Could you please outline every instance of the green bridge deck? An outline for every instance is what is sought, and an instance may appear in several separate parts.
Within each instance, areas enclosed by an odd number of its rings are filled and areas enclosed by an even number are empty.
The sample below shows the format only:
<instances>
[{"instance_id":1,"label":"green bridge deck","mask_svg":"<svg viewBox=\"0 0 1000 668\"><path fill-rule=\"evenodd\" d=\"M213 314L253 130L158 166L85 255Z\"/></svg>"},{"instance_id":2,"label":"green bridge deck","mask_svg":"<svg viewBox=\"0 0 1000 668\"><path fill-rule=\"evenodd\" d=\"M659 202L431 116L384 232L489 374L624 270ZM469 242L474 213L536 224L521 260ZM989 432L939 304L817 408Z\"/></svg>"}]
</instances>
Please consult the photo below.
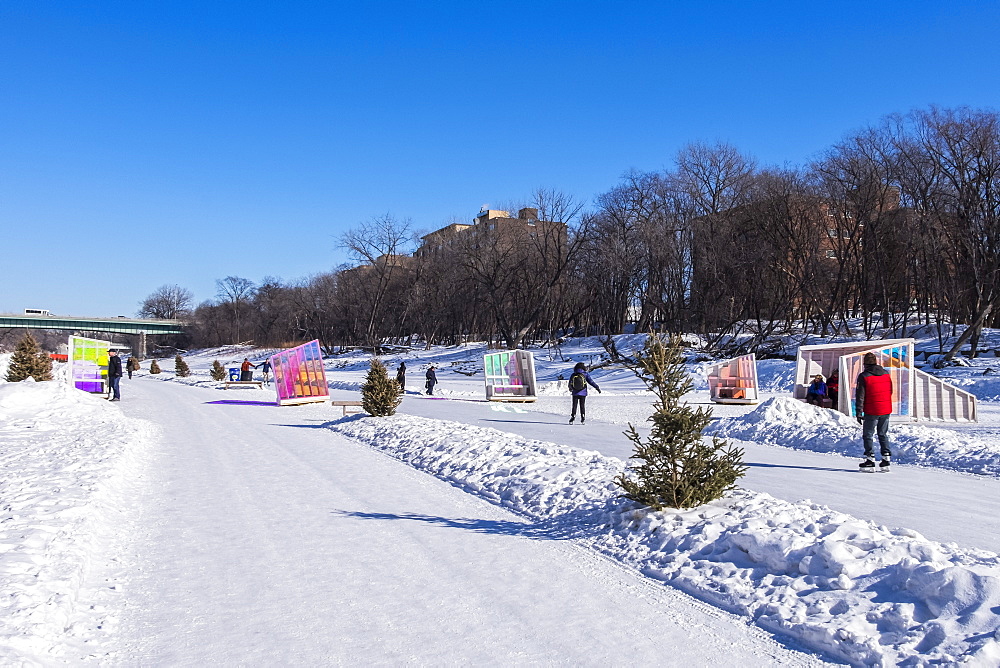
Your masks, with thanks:
<instances>
[{"instance_id":1,"label":"green bridge deck","mask_svg":"<svg viewBox=\"0 0 1000 668\"><path fill-rule=\"evenodd\" d=\"M11 328L41 329L132 334L162 335L183 333L181 321L176 320L114 318L95 318L68 316L20 315L8 314L0 314L0 329Z\"/></svg>"}]
</instances>

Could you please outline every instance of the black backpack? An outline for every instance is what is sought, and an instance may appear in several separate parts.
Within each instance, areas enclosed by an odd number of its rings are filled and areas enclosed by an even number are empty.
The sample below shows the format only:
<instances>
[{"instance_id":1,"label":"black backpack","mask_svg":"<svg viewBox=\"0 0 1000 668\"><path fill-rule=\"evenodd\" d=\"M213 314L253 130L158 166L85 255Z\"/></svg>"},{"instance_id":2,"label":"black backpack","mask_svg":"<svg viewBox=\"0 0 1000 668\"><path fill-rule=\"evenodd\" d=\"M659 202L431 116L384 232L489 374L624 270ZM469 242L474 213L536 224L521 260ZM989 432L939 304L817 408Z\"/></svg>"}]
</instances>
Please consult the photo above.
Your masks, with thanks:
<instances>
[{"instance_id":1,"label":"black backpack","mask_svg":"<svg viewBox=\"0 0 1000 668\"><path fill-rule=\"evenodd\" d=\"M586 388L586 380L583 374L575 371L571 376L569 383L570 391L575 393L575 392L583 390Z\"/></svg>"}]
</instances>

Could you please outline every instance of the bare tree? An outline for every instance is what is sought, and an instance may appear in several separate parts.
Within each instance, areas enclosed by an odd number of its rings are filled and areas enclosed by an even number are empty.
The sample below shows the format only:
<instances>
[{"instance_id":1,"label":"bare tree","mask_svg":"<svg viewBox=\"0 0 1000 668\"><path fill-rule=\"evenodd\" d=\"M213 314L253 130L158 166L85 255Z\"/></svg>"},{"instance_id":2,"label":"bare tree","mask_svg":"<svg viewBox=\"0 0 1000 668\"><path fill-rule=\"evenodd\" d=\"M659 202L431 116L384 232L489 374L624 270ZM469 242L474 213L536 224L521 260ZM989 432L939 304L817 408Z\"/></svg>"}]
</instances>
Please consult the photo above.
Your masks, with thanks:
<instances>
[{"instance_id":1,"label":"bare tree","mask_svg":"<svg viewBox=\"0 0 1000 668\"><path fill-rule=\"evenodd\" d=\"M363 285L366 289L363 299L358 303L358 307L366 316L365 334L369 345L374 346L378 345L377 324L383 313L383 309L391 285L403 272L409 259L403 256L412 240L410 219L398 220L388 213L374 218L347 232L341 238L341 246L347 249L359 266L354 270L364 275Z\"/></svg>"},{"instance_id":2,"label":"bare tree","mask_svg":"<svg viewBox=\"0 0 1000 668\"><path fill-rule=\"evenodd\" d=\"M145 317L171 319L183 318L190 314L194 296L190 291L177 285L162 285L142 301L137 312L137 317Z\"/></svg>"},{"instance_id":3,"label":"bare tree","mask_svg":"<svg viewBox=\"0 0 1000 668\"><path fill-rule=\"evenodd\" d=\"M255 284L248 279L234 276L227 276L226 278L216 281L218 299L229 308L233 315L234 338L236 343L241 342L241 321L248 303L252 300L256 290Z\"/></svg>"}]
</instances>

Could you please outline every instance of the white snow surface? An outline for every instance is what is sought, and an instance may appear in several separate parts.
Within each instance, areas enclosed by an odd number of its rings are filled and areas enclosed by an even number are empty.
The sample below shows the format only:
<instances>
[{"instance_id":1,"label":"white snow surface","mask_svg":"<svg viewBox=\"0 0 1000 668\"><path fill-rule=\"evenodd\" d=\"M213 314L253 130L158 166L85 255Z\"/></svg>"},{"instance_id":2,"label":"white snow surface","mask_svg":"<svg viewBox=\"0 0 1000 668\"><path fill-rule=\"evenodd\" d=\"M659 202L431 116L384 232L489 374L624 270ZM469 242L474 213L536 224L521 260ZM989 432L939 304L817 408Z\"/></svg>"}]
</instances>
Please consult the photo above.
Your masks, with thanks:
<instances>
[{"instance_id":1,"label":"white snow surface","mask_svg":"<svg viewBox=\"0 0 1000 668\"><path fill-rule=\"evenodd\" d=\"M425 471L538 521L534 530L543 535L575 537L647 574L734 612L748 615L763 627L792 636L804 644L849 663L897 665L914 661L946 663L972 660L988 666L1000 661L1000 558L996 554L934 543L907 529L891 530L815 504L786 502L764 494L741 490L718 502L689 511L652 511L618 499L613 479L624 471L624 462L592 452L519 438L496 430L409 416L386 418L343 418L330 428L363 441Z\"/></svg>"},{"instance_id":2,"label":"white snow surface","mask_svg":"<svg viewBox=\"0 0 1000 668\"><path fill-rule=\"evenodd\" d=\"M719 420L705 429L706 434L727 438L766 443L791 448L846 454L857 453L862 431L857 420L838 412L809 405L795 399L771 397L743 416ZM890 439L892 452L897 459L911 463L996 477L1000 476L1000 444L950 430L913 424L897 424L892 426Z\"/></svg>"},{"instance_id":3,"label":"white snow surface","mask_svg":"<svg viewBox=\"0 0 1000 668\"><path fill-rule=\"evenodd\" d=\"M629 371L609 365L597 338L536 352L541 394L533 405L505 406L482 401L482 345L415 350L384 358L390 369L405 359L410 390L394 418L340 418L322 405L276 408L272 389L224 390L207 375L213 358L228 366L248 355L255 362L274 352L233 347L186 356L194 375L175 379L169 359L160 363L165 373L124 380L121 405L71 390L63 382L0 384L0 663L31 665L94 662L128 665L218 663L607 663L613 656L639 663L811 666L819 661L798 647L856 665L1000 665L1000 538L1000 407L989 398L1000 394L986 359L938 372L980 396L980 425L892 425L893 474L851 474L860 453L860 429L852 419L787 399L795 363L764 359L757 368L767 401L756 407L718 406L710 432L745 446L751 467L743 488L712 504L689 511L651 511L620 499L615 484L631 449L619 425L644 425L653 399ZM576 360L596 365L586 427L567 425L565 379ZM356 398L370 359L359 351L326 361L333 397ZM602 634L608 611L656 634L629 642ZM719 608L789 641L790 649L741 630ZM441 383L432 399L416 392L428 364L436 365ZM705 403L704 363L692 364L693 403ZM572 574L583 566L604 584L594 588ZM619 340L623 352L642 345L643 335ZM563 601L559 583L585 605ZM705 610L676 589L717 607ZM684 620L677 627L660 627L656 619Z\"/></svg>"},{"instance_id":4,"label":"white snow surface","mask_svg":"<svg viewBox=\"0 0 1000 668\"><path fill-rule=\"evenodd\" d=\"M127 420L116 405L72 389L64 383L27 381L0 384L0 633L0 662L9 665L76 661L94 656L91 645L115 629L115 609L121 605L113 583L95 589L85 584L106 566L101 561L128 511L124 495L132 481L141 475L141 458L134 453L157 436L154 426L143 421Z\"/></svg>"}]
</instances>

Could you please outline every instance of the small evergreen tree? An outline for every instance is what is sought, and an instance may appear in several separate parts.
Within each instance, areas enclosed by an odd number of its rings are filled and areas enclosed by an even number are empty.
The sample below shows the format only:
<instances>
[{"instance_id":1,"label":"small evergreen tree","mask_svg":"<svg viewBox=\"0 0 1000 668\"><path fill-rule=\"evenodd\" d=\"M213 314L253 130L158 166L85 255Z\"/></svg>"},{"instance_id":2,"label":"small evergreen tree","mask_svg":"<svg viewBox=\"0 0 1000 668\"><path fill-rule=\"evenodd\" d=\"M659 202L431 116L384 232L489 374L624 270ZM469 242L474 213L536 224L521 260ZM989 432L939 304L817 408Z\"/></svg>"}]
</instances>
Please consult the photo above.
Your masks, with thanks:
<instances>
[{"instance_id":1,"label":"small evergreen tree","mask_svg":"<svg viewBox=\"0 0 1000 668\"><path fill-rule=\"evenodd\" d=\"M175 375L178 377L187 377L191 375L189 367L179 354L175 356Z\"/></svg>"},{"instance_id":2,"label":"small evergreen tree","mask_svg":"<svg viewBox=\"0 0 1000 668\"><path fill-rule=\"evenodd\" d=\"M161 373L161 369L158 364L156 359L152 359L150 363L150 369L149 374L157 374Z\"/></svg>"},{"instance_id":3,"label":"small evergreen tree","mask_svg":"<svg viewBox=\"0 0 1000 668\"><path fill-rule=\"evenodd\" d=\"M212 366L210 373L213 380L222 381L226 379L227 373L225 368L218 360L214 360Z\"/></svg>"},{"instance_id":4,"label":"small evergreen tree","mask_svg":"<svg viewBox=\"0 0 1000 668\"><path fill-rule=\"evenodd\" d=\"M394 379L390 379L385 366L378 358L373 358L365 382L361 387L363 409L372 416L389 416L394 414L396 408L401 401L398 382Z\"/></svg>"},{"instance_id":5,"label":"small evergreen tree","mask_svg":"<svg viewBox=\"0 0 1000 668\"><path fill-rule=\"evenodd\" d=\"M673 337L667 344L660 335L650 334L642 351L625 363L657 397L653 414L649 419L653 424L649 437L643 440L631 423L625 434L635 445L633 458L643 461L637 465L630 465L627 473L617 477L616 482L625 492L624 496L657 510L664 508L691 508L720 498L735 486L735 481L744 475L747 467L742 463L743 451L724 440L715 437L709 443L702 436L702 430L711 422L712 410L701 407L695 410L680 400L693 387L684 365L680 337Z\"/></svg>"},{"instance_id":6,"label":"small evergreen tree","mask_svg":"<svg viewBox=\"0 0 1000 668\"><path fill-rule=\"evenodd\" d=\"M7 382L19 382L29 377L37 381L45 381L52 380L52 360L40 348L37 342L29 331L25 335L16 347L10 361L6 378Z\"/></svg>"}]
</instances>

